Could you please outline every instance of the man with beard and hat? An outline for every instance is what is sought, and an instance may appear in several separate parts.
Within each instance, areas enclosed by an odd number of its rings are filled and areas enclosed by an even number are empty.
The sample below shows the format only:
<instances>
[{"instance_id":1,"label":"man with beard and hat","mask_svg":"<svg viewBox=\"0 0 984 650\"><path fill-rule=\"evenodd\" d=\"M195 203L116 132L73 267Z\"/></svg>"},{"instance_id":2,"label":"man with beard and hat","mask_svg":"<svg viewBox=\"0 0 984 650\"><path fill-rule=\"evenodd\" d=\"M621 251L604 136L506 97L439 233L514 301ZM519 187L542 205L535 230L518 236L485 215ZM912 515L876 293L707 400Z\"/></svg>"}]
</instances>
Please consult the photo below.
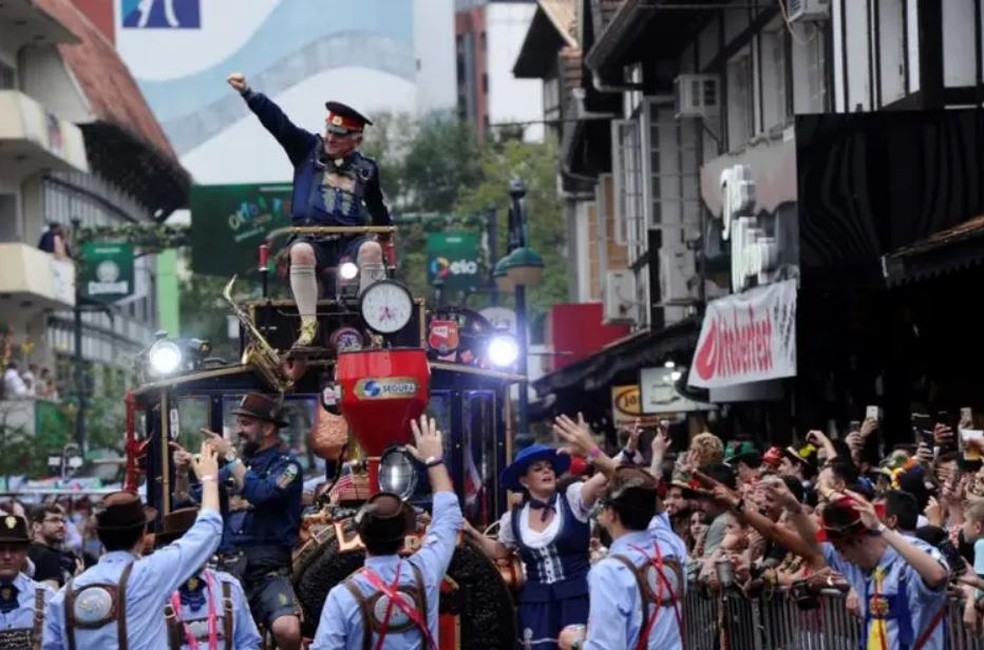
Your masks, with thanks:
<instances>
[{"instance_id":1,"label":"man with beard and hat","mask_svg":"<svg viewBox=\"0 0 984 650\"><path fill-rule=\"evenodd\" d=\"M22 572L30 543L27 520L23 516L0 514L0 648L7 650L32 650L40 646L43 629L46 604L55 593L51 588L30 578Z\"/></svg>"},{"instance_id":2,"label":"man with beard and hat","mask_svg":"<svg viewBox=\"0 0 984 650\"><path fill-rule=\"evenodd\" d=\"M110 648L122 650L167 650L167 640L163 609L173 592L202 566L215 551L221 538L222 520L219 512L218 467L216 452L203 442L199 458L193 461L194 472L203 484L201 509L194 524L182 538L147 556L140 557L148 521L157 517L156 513L145 507L138 495L128 492L115 492L104 497L96 517L97 533L106 551L97 564L69 582L50 601L45 623L43 650Z\"/></svg>"},{"instance_id":3,"label":"man with beard and hat","mask_svg":"<svg viewBox=\"0 0 984 650\"><path fill-rule=\"evenodd\" d=\"M442 435L433 419L421 415L419 423L411 421L415 444L406 448L417 460L426 466L433 494L433 517L421 548L406 560L399 557L407 535L415 530L415 515L411 506L392 493L380 492L371 497L355 516L355 527L366 550L365 566L330 591L323 607L312 650L409 649L438 648L438 605L441 584L453 555L458 533L463 523L462 511L442 457L443 449Z\"/></svg>"},{"instance_id":4,"label":"man with beard and hat","mask_svg":"<svg viewBox=\"0 0 984 650\"><path fill-rule=\"evenodd\" d=\"M236 438L240 444L239 451L220 434L203 429L211 444L226 462L219 475L223 486L231 481L233 494L230 499L219 556L219 567L241 580L255 621L272 634L280 650L297 650L301 643L300 608L289 579L291 552L298 540L302 512L303 478L300 465L285 448L280 438L280 429L288 425L280 398L258 393L248 393L233 412L236 417Z\"/></svg>"},{"instance_id":5,"label":"man with beard and hat","mask_svg":"<svg viewBox=\"0 0 984 650\"><path fill-rule=\"evenodd\" d=\"M203 566L174 592L165 608L170 650L206 648L210 650L258 650L263 643L252 617L239 581L232 575ZM164 516L161 531L156 534L157 546L163 546L183 536L194 523L198 510L194 508L182 508Z\"/></svg>"},{"instance_id":6,"label":"man with beard and hat","mask_svg":"<svg viewBox=\"0 0 984 650\"><path fill-rule=\"evenodd\" d=\"M683 649L683 599L686 584L683 571L687 556L680 556L680 544L672 544L652 535L647 529L657 513L658 481L642 469L622 467L615 471L601 499L598 520L613 540L607 557L593 566L589 573L590 607L587 627L573 626L564 629L558 641L559 647L565 650L626 648L634 650Z\"/></svg>"},{"instance_id":7,"label":"man with beard and hat","mask_svg":"<svg viewBox=\"0 0 984 650\"><path fill-rule=\"evenodd\" d=\"M250 109L286 152L294 169L291 217L294 226L389 226L393 223L382 196L377 163L357 150L362 141L364 127L373 122L352 108L339 102L328 101L324 135L317 135L295 125L272 100L263 94L252 90L241 73L232 73L227 80L230 86L242 95ZM360 268L360 291L376 280L384 278L382 242L389 242L389 235L379 235L375 242L360 234L350 235L308 235L296 237L289 244L291 287L301 319L301 330L295 345L299 347L312 346L317 334L317 274L321 269L336 266L343 257L354 259Z\"/></svg>"}]
</instances>

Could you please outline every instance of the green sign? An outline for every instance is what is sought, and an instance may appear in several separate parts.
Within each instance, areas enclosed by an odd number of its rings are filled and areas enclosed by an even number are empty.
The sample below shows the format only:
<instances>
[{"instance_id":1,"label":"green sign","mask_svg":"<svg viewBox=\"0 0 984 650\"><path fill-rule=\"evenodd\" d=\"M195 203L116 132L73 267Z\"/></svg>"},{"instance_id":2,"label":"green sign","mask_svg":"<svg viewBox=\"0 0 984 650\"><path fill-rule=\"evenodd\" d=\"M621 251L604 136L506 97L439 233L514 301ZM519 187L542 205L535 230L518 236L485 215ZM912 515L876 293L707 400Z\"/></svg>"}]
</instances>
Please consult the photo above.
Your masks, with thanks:
<instances>
[{"instance_id":1,"label":"green sign","mask_svg":"<svg viewBox=\"0 0 984 650\"><path fill-rule=\"evenodd\" d=\"M79 279L81 296L90 301L109 303L128 297L134 293L134 252L132 244L116 242L87 242L82 245L82 265Z\"/></svg>"},{"instance_id":2,"label":"green sign","mask_svg":"<svg viewBox=\"0 0 984 650\"><path fill-rule=\"evenodd\" d=\"M258 263L258 249L269 232L276 228L290 226L291 184L194 185L191 194L191 226L192 268L195 273L226 276L255 269ZM277 239L271 253L283 246L287 239Z\"/></svg>"},{"instance_id":3,"label":"green sign","mask_svg":"<svg viewBox=\"0 0 984 650\"><path fill-rule=\"evenodd\" d=\"M457 291L468 291L483 284L480 274L478 234L474 233L455 233L429 233L427 242L428 258L428 281L433 284L437 280L441 281L444 290Z\"/></svg>"}]
</instances>

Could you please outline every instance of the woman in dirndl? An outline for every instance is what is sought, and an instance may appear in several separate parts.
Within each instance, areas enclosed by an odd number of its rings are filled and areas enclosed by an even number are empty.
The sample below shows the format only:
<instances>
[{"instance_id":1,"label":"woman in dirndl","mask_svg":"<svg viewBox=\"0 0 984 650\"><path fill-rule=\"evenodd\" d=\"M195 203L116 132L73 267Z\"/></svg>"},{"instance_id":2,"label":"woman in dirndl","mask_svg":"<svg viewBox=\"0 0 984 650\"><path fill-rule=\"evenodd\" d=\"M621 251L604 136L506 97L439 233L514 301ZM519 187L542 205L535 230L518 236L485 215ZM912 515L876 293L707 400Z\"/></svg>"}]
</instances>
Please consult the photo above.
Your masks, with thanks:
<instances>
[{"instance_id":1,"label":"woman in dirndl","mask_svg":"<svg viewBox=\"0 0 984 650\"><path fill-rule=\"evenodd\" d=\"M590 511L605 485L605 479L600 473L586 481L575 481L560 493L557 488L558 478L569 469L571 458L548 446L535 444L521 450L513 462L502 472L500 479L505 489L523 494L523 503L501 517L498 539L488 538L467 525L468 532L491 558L500 560L517 551L524 565L526 579L519 593L517 647L523 650L547 650L556 648L557 636L566 625L586 625L589 607L587 576L590 565Z\"/></svg>"}]
</instances>

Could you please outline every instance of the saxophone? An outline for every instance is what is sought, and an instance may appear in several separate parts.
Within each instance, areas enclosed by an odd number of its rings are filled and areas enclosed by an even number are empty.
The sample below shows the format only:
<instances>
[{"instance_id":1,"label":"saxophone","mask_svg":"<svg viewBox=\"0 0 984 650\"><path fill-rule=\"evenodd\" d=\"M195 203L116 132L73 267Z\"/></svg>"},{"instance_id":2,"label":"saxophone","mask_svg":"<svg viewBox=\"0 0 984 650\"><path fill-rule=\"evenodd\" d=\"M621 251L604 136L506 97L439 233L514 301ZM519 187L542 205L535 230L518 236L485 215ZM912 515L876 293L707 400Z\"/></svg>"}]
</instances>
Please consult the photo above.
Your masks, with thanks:
<instances>
[{"instance_id":1,"label":"saxophone","mask_svg":"<svg viewBox=\"0 0 984 650\"><path fill-rule=\"evenodd\" d=\"M233 299L231 294L233 285L238 276L234 275L223 291L224 298L246 330L248 337L248 342L244 350L241 363L255 368L270 386L275 390L282 393L290 389L294 381L284 372L279 354L269 343L256 326L252 319Z\"/></svg>"}]
</instances>

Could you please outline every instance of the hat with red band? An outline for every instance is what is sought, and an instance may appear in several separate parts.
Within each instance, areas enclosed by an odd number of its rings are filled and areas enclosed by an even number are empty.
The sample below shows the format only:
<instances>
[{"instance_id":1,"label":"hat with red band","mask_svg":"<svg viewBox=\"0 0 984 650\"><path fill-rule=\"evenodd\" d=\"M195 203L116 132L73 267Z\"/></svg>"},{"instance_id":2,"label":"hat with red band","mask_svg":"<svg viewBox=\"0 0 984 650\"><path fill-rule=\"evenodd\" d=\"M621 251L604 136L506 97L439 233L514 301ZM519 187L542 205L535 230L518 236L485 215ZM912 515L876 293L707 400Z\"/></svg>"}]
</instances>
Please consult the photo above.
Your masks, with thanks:
<instances>
[{"instance_id":1,"label":"hat with red band","mask_svg":"<svg viewBox=\"0 0 984 650\"><path fill-rule=\"evenodd\" d=\"M349 106L340 102L330 101L325 104L328 114L326 117L326 127L328 131L343 135L356 132L362 132L365 125L372 125L372 123L368 118Z\"/></svg>"}]
</instances>

